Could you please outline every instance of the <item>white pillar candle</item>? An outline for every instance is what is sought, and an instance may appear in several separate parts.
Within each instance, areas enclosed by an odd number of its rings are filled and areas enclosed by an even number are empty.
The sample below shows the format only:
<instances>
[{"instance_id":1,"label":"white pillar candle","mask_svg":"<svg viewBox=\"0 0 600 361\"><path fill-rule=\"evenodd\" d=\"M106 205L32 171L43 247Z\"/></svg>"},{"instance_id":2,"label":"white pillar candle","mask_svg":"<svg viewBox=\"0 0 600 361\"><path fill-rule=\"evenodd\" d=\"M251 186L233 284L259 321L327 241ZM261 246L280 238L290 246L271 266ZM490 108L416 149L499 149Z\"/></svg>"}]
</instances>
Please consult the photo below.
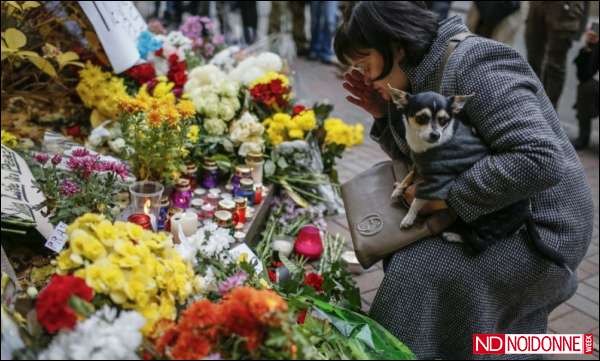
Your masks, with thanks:
<instances>
[{"instance_id":1,"label":"white pillar candle","mask_svg":"<svg viewBox=\"0 0 600 361\"><path fill-rule=\"evenodd\" d=\"M180 226L184 236L188 237L192 235L197 231L198 227L198 220L197 215L193 212L179 212L172 216L171 221L171 233L176 243L180 243L179 232Z\"/></svg>"}]
</instances>

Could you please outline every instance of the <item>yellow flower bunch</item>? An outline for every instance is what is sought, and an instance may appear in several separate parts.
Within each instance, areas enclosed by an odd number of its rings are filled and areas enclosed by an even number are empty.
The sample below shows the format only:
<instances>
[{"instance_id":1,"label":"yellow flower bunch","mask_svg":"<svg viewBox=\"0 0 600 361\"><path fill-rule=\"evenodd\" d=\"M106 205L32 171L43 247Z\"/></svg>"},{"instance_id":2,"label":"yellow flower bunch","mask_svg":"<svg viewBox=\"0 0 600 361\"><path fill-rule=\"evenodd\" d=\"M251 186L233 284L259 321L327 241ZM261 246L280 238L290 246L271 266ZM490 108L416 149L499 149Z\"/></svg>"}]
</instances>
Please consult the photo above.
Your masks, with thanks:
<instances>
[{"instance_id":1,"label":"yellow flower bunch","mask_svg":"<svg viewBox=\"0 0 600 361\"><path fill-rule=\"evenodd\" d=\"M113 302L124 309L132 309L141 313L148 320L143 330L145 335L149 335L157 322L164 319L176 320L176 303L183 304L192 293L194 282L194 274L190 264L184 262L174 248L170 236L165 233L156 233L145 230L140 226L132 223L120 222L111 223L104 216L88 213L78 218L67 229L69 247L60 253L57 259L58 274L73 274L84 279L95 292L109 296Z\"/></svg>"},{"instance_id":2,"label":"yellow flower bunch","mask_svg":"<svg viewBox=\"0 0 600 361\"><path fill-rule=\"evenodd\" d=\"M104 119L116 119L120 111L119 105L117 99L127 96L127 90L125 85L123 79L112 75L111 73L102 71L100 67L87 62L85 66L80 72L80 80L76 87L76 91L82 100L85 106L92 109L99 114L94 116Z\"/></svg>"},{"instance_id":3,"label":"yellow flower bunch","mask_svg":"<svg viewBox=\"0 0 600 361\"><path fill-rule=\"evenodd\" d=\"M299 139L304 139L306 133L316 128L317 124L316 117L314 111L310 109L301 112L293 117L285 113L276 113L270 118L264 119L263 124L266 129L267 136L272 144L277 145L285 141Z\"/></svg>"},{"instance_id":4,"label":"yellow flower bunch","mask_svg":"<svg viewBox=\"0 0 600 361\"><path fill-rule=\"evenodd\" d=\"M345 123L340 118L327 118L324 123L324 128L326 132L325 141L326 144L331 144L333 143L343 145L348 148L363 143L363 136L364 128L362 124L357 124L353 126Z\"/></svg>"},{"instance_id":5,"label":"yellow flower bunch","mask_svg":"<svg viewBox=\"0 0 600 361\"><path fill-rule=\"evenodd\" d=\"M18 138L13 134L3 129L1 131L1 144L2 144L10 148L15 148L18 144Z\"/></svg>"},{"instance_id":6,"label":"yellow flower bunch","mask_svg":"<svg viewBox=\"0 0 600 361\"><path fill-rule=\"evenodd\" d=\"M187 119L192 117L196 112L194 104L190 101L186 99L178 101L172 91L174 83L168 81L163 77L158 77L159 82L154 88L151 94L149 91L146 84L142 85L137 93L136 97L123 96L118 99L121 110L127 113L131 113L146 112L146 121L152 128L160 127L164 122L171 127L175 127L181 119Z\"/></svg>"},{"instance_id":7,"label":"yellow flower bunch","mask_svg":"<svg viewBox=\"0 0 600 361\"><path fill-rule=\"evenodd\" d=\"M289 87L289 78L286 76L280 73L272 71L271 71L257 78L251 83L249 87L252 88L257 85L260 84L268 84L277 79L281 80L281 85L285 87Z\"/></svg>"}]
</instances>

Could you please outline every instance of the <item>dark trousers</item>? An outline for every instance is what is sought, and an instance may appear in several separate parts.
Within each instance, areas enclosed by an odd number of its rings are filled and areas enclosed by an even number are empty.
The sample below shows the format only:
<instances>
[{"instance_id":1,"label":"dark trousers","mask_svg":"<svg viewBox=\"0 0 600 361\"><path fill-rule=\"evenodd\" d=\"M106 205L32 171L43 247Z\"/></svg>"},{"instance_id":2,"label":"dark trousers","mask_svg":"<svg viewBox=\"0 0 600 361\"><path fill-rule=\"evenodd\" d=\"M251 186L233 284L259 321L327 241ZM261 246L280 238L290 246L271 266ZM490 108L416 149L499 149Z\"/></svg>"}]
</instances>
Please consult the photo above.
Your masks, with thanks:
<instances>
[{"instance_id":1,"label":"dark trousers","mask_svg":"<svg viewBox=\"0 0 600 361\"><path fill-rule=\"evenodd\" d=\"M257 7L256 1L240 1L238 3L240 8L241 14L244 33L244 39L247 45L253 44L256 41L258 20Z\"/></svg>"},{"instance_id":2,"label":"dark trousers","mask_svg":"<svg viewBox=\"0 0 600 361\"><path fill-rule=\"evenodd\" d=\"M548 96L555 108L561 95L566 73L566 63L567 53L572 44L573 38L577 35L584 12L583 1L531 1L525 34L528 60L531 66L542 82Z\"/></svg>"},{"instance_id":3,"label":"dark trousers","mask_svg":"<svg viewBox=\"0 0 600 361\"><path fill-rule=\"evenodd\" d=\"M592 78L579 84L577 90L577 96L576 109L579 126L579 137L578 139L585 147L589 142L591 131L591 122L593 118L598 117L599 113L599 105L598 101L599 93L599 83L596 79Z\"/></svg>"}]
</instances>

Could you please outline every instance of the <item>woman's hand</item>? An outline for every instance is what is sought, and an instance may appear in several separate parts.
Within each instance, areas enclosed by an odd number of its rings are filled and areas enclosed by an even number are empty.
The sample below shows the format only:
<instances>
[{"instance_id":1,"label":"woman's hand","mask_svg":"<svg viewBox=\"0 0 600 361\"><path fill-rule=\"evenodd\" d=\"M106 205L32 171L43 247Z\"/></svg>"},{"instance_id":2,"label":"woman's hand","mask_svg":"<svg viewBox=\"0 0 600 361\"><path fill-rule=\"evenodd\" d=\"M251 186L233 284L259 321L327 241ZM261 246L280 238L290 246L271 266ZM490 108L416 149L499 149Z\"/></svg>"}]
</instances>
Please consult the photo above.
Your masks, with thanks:
<instances>
[{"instance_id":1,"label":"woman's hand","mask_svg":"<svg viewBox=\"0 0 600 361\"><path fill-rule=\"evenodd\" d=\"M347 96L346 99L350 102L362 108L369 113L375 118L381 118L385 113L385 101L381 96L364 77L364 75L355 68L344 75L344 80L343 87L350 92L354 96Z\"/></svg>"}]
</instances>

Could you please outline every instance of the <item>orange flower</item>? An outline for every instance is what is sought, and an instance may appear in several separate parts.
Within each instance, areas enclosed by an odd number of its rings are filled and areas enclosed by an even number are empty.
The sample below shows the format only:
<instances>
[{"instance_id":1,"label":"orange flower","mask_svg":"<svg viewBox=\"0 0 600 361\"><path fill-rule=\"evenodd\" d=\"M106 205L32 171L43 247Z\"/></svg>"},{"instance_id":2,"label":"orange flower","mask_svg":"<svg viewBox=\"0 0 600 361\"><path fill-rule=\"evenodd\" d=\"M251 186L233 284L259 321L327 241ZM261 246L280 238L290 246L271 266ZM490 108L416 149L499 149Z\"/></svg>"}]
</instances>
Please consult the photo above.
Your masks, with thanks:
<instances>
[{"instance_id":1,"label":"orange flower","mask_svg":"<svg viewBox=\"0 0 600 361\"><path fill-rule=\"evenodd\" d=\"M280 325L279 313L287 311L287 305L281 297L272 291L268 290L259 290L248 287L242 287L232 290L218 305L206 300L199 301L193 304L182 314L178 324L167 329L157 341L155 345L159 353L174 359L200 359L205 357L223 341L234 335L245 339L247 352L254 352L260 347L269 328Z\"/></svg>"},{"instance_id":2,"label":"orange flower","mask_svg":"<svg viewBox=\"0 0 600 361\"><path fill-rule=\"evenodd\" d=\"M119 105L122 110L126 112L131 113L143 112L147 110L148 105L144 102L138 99L129 97L123 97L119 98Z\"/></svg>"},{"instance_id":3,"label":"orange flower","mask_svg":"<svg viewBox=\"0 0 600 361\"><path fill-rule=\"evenodd\" d=\"M147 120L151 127L158 127L160 126L162 122L162 118L161 113L158 109L152 109L151 111L147 113Z\"/></svg>"}]
</instances>

